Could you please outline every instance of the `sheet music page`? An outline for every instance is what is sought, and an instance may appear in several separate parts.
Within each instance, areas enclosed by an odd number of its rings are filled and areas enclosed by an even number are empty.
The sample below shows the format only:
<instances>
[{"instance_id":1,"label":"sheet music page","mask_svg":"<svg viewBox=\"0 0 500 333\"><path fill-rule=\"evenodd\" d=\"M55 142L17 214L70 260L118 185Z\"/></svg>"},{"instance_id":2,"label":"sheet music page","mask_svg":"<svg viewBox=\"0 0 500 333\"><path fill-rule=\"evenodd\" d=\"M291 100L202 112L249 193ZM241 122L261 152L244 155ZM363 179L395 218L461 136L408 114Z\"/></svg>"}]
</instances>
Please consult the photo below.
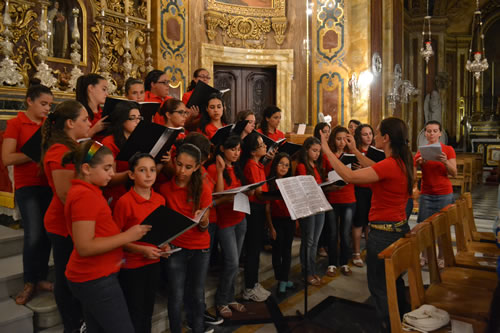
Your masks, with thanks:
<instances>
[{"instance_id":1,"label":"sheet music page","mask_svg":"<svg viewBox=\"0 0 500 333\"><path fill-rule=\"evenodd\" d=\"M236 211L242 212L248 214L250 214L250 206L249 199L247 195L243 193L237 193L234 198L233 206L233 210Z\"/></svg>"},{"instance_id":2,"label":"sheet music page","mask_svg":"<svg viewBox=\"0 0 500 333\"><path fill-rule=\"evenodd\" d=\"M156 156L158 153L163 147L168 140L172 132L170 129L166 128L159 139L153 147L150 152L150 155L154 158L156 158Z\"/></svg>"},{"instance_id":3,"label":"sheet music page","mask_svg":"<svg viewBox=\"0 0 500 333\"><path fill-rule=\"evenodd\" d=\"M440 143L435 143L437 144L432 144L418 147L419 150L423 159L429 161L437 161L439 160L439 156L442 152L441 145Z\"/></svg>"},{"instance_id":4,"label":"sheet music page","mask_svg":"<svg viewBox=\"0 0 500 333\"><path fill-rule=\"evenodd\" d=\"M276 182L285 203L290 213L292 220L296 220L303 217L308 216L312 214L309 208L307 200L304 200L305 196L305 193L297 177L286 177L288 178L277 179ZM314 180L313 176L301 176L304 177L310 177Z\"/></svg>"},{"instance_id":5,"label":"sheet music page","mask_svg":"<svg viewBox=\"0 0 500 333\"><path fill-rule=\"evenodd\" d=\"M191 220L196 223L199 223L201 219L209 208L211 207L209 206L206 207L196 216L192 219Z\"/></svg>"},{"instance_id":6,"label":"sheet music page","mask_svg":"<svg viewBox=\"0 0 500 333\"><path fill-rule=\"evenodd\" d=\"M307 202L309 206L310 214L311 215L327 211L332 209L319 185L316 182L313 176L300 176L298 177L305 194L302 200Z\"/></svg>"}]
</instances>

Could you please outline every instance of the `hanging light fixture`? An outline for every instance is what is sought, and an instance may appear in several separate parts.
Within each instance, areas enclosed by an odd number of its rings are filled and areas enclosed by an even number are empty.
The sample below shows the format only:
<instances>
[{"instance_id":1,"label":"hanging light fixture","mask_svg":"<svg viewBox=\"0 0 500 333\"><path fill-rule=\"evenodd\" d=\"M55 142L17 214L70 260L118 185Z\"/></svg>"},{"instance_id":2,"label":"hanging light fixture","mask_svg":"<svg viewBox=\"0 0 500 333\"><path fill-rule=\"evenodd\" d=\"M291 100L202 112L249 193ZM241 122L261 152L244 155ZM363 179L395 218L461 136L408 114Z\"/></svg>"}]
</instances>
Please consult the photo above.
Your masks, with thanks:
<instances>
[{"instance_id":1,"label":"hanging light fixture","mask_svg":"<svg viewBox=\"0 0 500 333\"><path fill-rule=\"evenodd\" d=\"M424 59L426 61L426 65L428 65L429 60L434 54L433 47L432 49L431 28L431 17L429 11L429 0L427 0L427 15L424 17L422 35L424 45L420 50L420 54ZM426 24L428 28L427 37L426 39Z\"/></svg>"},{"instance_id":2,"label":"hanging light fixture","mask_svg":"<svg viewBox=\"0 0 500 333\"><path fill-rule=\"evenodd\" d=\"M480 77L482 72L488 69L488 63L485 55L484 40L484 35L482 31L482 25L481 12L479 9L479 0L476 0L476 10L474 14L472 25L472 30L471 39L468 58L466 65L466 69L474 75L477 82ZM473 42L479 38L477 48L473 53ZM475 40L475 37L474 39L476 27L477 25L478 33Z\"/></svg>"}]
</instances>

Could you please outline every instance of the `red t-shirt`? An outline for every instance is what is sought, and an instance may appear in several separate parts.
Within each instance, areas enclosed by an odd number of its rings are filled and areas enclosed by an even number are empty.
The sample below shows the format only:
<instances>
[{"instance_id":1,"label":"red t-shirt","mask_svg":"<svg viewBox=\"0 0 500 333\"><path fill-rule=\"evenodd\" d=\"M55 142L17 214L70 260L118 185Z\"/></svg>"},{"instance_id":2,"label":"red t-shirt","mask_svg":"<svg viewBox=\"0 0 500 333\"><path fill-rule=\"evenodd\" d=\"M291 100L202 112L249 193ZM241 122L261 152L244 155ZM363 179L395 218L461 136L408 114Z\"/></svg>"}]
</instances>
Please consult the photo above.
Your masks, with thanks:
<instances>
[{"instance_id":1,"label":"red t-shirt","mask_svg":"<svg viewBox=\"0 0 500 333\"><path fill-rule=\"evenodd\" d=\"M115 143L113 135L109 135L102 140L102 144L110 149L112 153L115 160L116 166L116 172L118 173L126 171L129 169L128 162L116 160L117 155L119 154L120 150ZM127 192L125 184L118 184L120 185L109 186L111 185L106 186L103 191L104 196L110 205L113 210L119 198Z\"/></svg>"},{"instance_id":2,"label":"red t-shirt","mask_svg":"<svg viewBox=\"0 0 500 333\"><path fill-rule=\"evenodd\" d=\"M256 162L254 159L249 159L244 168L244 175L249 184L260 182L266 180L266 177L264 167L260 162ZM249 197L250 202L265 204L267 201L258 200L257 197L254 195ZM268 192L268 186L265 182L261 187L261 192Z\"/></svg>"},{"instance_id":3,"label":"red t-shirt","mask_svg":"<svg viewBox=\"0 0 500 333\"><path fill-rule=\"evenodd\" d=\"M113 216L116 223L121 230L125 231L135 225L140 224L157 208L165 205L165 199L159 194L151 190L151 195L150 199L146 199L136 193L132 187L128 192L121 197L116 204L113 212ZM124 251L125 259L123 268L131 269L141 267L150 264L159 262L159 259L154 260L145 258L141 253L133 253ZM148 243L136 241L134 244L156 247L155 245Z\"/></svg>"},{"instance_id":4,"label":"red t-shirt","mask_svg":"<svg viewBox=\"0 0 500 333\"><path fill-rule=\"evenodd\" d=\"M91 121L89 117L89 119L91 123L91 129L102 117L102 113L103 111L101 107L99 105L98 107L98 112L96 113L94 113L94 117ZM105 132L103 130L102 132L96 133L92 138L92 139L100 142L102 141L104 137L103 133Z\"/></svg>"},{"instance_id":5,"label":"red t-shirt","mask_svg":"<svg viewBox=\"0 0 500 333\"><path fill-rule=\"evenodd\" d=\"M286 217L290 217L290 214L287 207L286 206L285 202L282 200L272 200L271 202L270 200L271 216L273 217L277 217L281 218Z\"/></svg>"},{"instance_id":6,"label":"red t-shirt","mask_svg":"<svg viewBox=\"0 0 500 333\"><path fill-rule=\"evenodd\" d=\"M448 172L445 165L441 162L437 161L427 161L421 165L422 175L421 190L421 194L436 195L445 195L453 193L452 185L448 177ZM456 159L456 154L453 148L450 146L445 145L441 143L442 151L446 154L448 159ZM415 162L421 155L420 151L418 151L414 158Z\"/></svg>"},{"instance_id":7,"label":"red t-shirt","mask_svg":"<svg viewBox=\"0 0 500 333\"><path fill-rule=\"evenodd\" d=\"M7 121L7 127L4 133L3 137L17 140L16 141L16 152L19 153L24 145L41 126L43 122L38 124L29 119L24 112L18 112L17 117ZM48 185L46 177L41 171L37 162L30 161L25 163L17 165L14 165L14 179L15 189L27 186L46 186Z\"/></svg>"},{"instance_id":8,"label":"red t-shirt","mask_svg":"<svg viewBox=\"0 0 500 333\"><path fill-rule=\"evenodd\" d=\"M193 93L194 89L192 90L187 92L183 94L182 99L182 101L186 106Z\"/></svg>"},{"instance_id":9,"label":"red t-shirt","mask_svg":"<svg viewBox=\"0 0 500 333\"><path fill-rule=\"evenodd\" d=\"M44 169L46 177L54 195L44 217L44 225L46 230L51 233L66 237L68 236L68 232L67 225L63 222L65 221L64 212L64 205L57 195L52 175L52 171L59 170L69 170L74 171L76 167L72 164L68 164L63 167L62 164L62 158L70 149L65 145L56 143L52 145L45 154L44 159Z\"/></svg>"},{"instance_id":10,"label":"red t-shirt","mask_svg":"<svg viewBox=\"0 0 500 333\"><path fill-rule=\"evenodd\" d=\"M207 124L204 131L203 131L200 129L198 129L199 132L204 135L210 140L215 134L219 128L218 128L214 125L212 123L208 123L210 124ZM222 124L222 128L223 127L227 124Z\"/></svg>"},{"instance_id":11,"label":"red t-shirt","mask_svg":"<svg viewBox=\"0 0 500 333\"><path fill-rule=\"evenodd\" d=\"M344 204L357 202L356 201L354 189L354 184L348 184L339 190L327 192L326 196L329 203L338 204ZM324 164L325 172L330 172L333 168L327 158L323 158Z\"/></svg>"},{"instance_id":12,"label":"red t-shirt","mask_svg":"<svg viewBox=\"0 0 500 333\"><path fill-rule=\"evenodd\" d=\"M377 174L379 178L378 182L371 184L372 194L371 207L369 215L369 221L381 221L398 222L406 219L406 214L405 209L409 197L407 185L407 178L405 172L403 172L396 161L393 157L389 157L371 166Z\"/></svg>"},{"instance_id":13,"label":"red t-shirt","mask_svg":"<svg viewBox=\"0 0 500 333\"><path fill-rule=\"evenodd\" d=\"M245 213L239 212L233 210L233 203L224 203L226 204L217 205L215 210L217 215L217 226L222 229L235 225L241 222L245 216ZM236 176L233 167L226 166L226 169L231 179L231 185L226 184L228 183L224 179L224 190L226 190L242 186L241 182ZM207 170L209 175L213 180L217 180L217 172L215 164L211 164Z\"/></svg>"},{"instance_id":14,"label":"red t-shirt","mask_svg":"<svg viewBox=\"0 0 500 333\"><path fill-rule=\"evenodd\" d=\"M300 164L297 164L295 173L297 176L300 175L308 175L306 168L306 166L302 163L298 163ZM322 179L318 170L317 169L316 165L314 168L314 177L317 183L320 184L322 183Z\"/></svg>"},{"instance_id":15,"label":"red t-shirt","mask_svg":"<svg viewBox=\"0 0 500 333\"><path fill-rule=\"evenodd\" d=\"M150 91L145 91L145 95L144 102L148 102L163 103L164 101L164 99L159 96L158 96L154 94Z\"/></svg>"},{"instance_id":16,"label":"red t-shirt","mask_svg":"<svg viewBox=\"0 0 500 333\"><path fill-rule=\"evenodd\" d=\"M160 186L160 192L165 198L167 207L168 207L190 218L194 218L193 203L192 199L188 196L188 187L179 187L175 181L175 176L169 182L165 183ZM201 231L195 226L176 238L171 243L176 246L187 249L208 249L210 246L210 236L207 230ZM205 182L203 186L200 202L200 209L203 209L211 204L212 200L212 192L210 188Z\"/></svg>"},{"instance_id":17,"label":"red t-shirt","mask_svg":"<svg viewBox=\"0 0 500 333\"><path fill-rule=\"evenodd\" d=\"M204 166L201 166L201 171L202 175L204 178L204 185L209 187L212 193L214 190L216 182L216 178L214 178L209 174ZM217 223L217 214L216 209L210 209L209 216L209 223Z\"/></svg>"},{"instance_id":18,"label":"red t-shirt","mask_svg":"<svg viewBox=\"0 0 500 333\"><path fill-rule=\"evenodd\" d=\"M275 133L268 132L267 136L272 139L272 140L277 141L281 139L285 138L285 134L279 130L277 129L276 128ZM264 134L262 130L262 129L259 128L257 131L262 134Z\"/></svg>"},{"instance_id":19,"label":"red t-shirt","mask_svg":"<svg viewBox=\"0 0 500 333\"><path fill-rule=\"evenodd\" d=\"M121 231L113 219L110 208L105 200L99 187L81 180L73 179L71 188L68 193L64 209L65 216L71 236L73 237L72 227L72 223L82 221L95 221L95 237L110 237L119 234ZM79 283L93 280L110 275L119 271L123 260L123 255L122 246L104 253L87 257L79 256L76 246L72 252L66 267L66 276L70 281Z\"/></svg>"}]
</instances>

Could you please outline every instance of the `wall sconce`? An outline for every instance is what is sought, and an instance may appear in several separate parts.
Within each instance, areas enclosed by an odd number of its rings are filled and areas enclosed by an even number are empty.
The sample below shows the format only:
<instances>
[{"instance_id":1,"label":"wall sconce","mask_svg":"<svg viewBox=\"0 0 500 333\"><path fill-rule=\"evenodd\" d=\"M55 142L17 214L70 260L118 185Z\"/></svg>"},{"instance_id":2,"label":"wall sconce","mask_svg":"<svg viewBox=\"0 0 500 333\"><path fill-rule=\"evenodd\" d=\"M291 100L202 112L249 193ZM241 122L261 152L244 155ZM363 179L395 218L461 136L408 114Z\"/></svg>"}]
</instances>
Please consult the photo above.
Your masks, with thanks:
<instances>
[{"instance_id":1,"label":"wall sconce","mask_svg":"<svg viewBox=\"0 0 500 333\"><path fill-rule=\"evenodd\" d=\"M388 93L386 98L390 108L393 109L396 107L396 102L404 103L408 103L410 96L418 95L420 91L414 87L410 81L406 80L402 80L402 72L400 64L396 64L394 69L392 90Z\"/></svg>"},{"instance_id":2,"label":"wall sconce","mask_svg":"<svg viewBox=\"0 0 500 333\"><path fill-rule=\"evenodd\" d=\"M361 72L358 79L356 72L354 72L351 77L351 78L348 83L351 88L352 96L356 99L358 98L361 92L361 90L363 90L369 87L373 80L374 76L370 70L366 70L362 72Z\"/></svg>"}]
</instances>

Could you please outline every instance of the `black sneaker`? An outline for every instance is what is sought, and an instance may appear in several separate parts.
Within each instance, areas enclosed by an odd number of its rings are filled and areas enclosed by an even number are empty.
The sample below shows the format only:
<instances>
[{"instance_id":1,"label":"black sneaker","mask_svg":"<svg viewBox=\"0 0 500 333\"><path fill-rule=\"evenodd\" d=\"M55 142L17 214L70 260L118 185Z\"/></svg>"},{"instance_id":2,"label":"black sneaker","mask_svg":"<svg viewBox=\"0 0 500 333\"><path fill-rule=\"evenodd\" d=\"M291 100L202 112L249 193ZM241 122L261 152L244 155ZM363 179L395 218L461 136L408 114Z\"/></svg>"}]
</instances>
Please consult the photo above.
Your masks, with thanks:
<instances>
[{"instance_id":1,"label":"black sneaker","mask_svg":"<svg viewBox=\"0 0 500 333\"><path fill-rule=\"evenodd\" d=\"M205 311L204 316L204 318L205 324L210 325L219 325L223 323L224 321L224 319L218 316L214 316L207 311Z\"/></svg>"}]
</instances>

